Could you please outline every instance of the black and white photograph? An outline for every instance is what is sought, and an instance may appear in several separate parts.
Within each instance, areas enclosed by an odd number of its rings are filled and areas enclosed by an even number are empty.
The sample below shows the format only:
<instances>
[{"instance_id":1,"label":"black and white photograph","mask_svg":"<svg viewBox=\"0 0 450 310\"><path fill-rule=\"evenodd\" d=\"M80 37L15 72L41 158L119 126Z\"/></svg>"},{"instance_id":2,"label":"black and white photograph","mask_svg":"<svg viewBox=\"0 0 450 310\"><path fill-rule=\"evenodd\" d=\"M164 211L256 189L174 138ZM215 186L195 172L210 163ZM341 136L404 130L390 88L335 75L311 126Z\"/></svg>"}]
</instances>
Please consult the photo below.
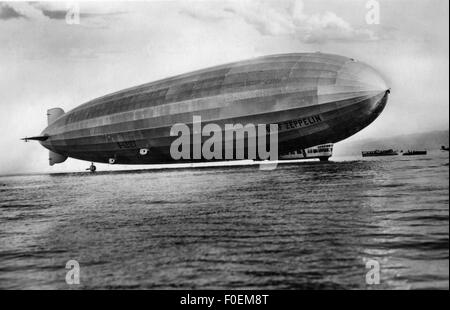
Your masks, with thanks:
<instances>
[{"instance_id":1,"label":"black and white photograph","mask_svg":"<svg viewBox=\"0 0 450 310\"><path fill-rule=\"evenodd\" d=\"M213 308L243 305L277 306L280 292L287 296L313 290L449 290L449 1L441 0L149 0L137 1L0 1L0 290L138 290L171 292L165 303Z\"/></svg>"}]
</instances>

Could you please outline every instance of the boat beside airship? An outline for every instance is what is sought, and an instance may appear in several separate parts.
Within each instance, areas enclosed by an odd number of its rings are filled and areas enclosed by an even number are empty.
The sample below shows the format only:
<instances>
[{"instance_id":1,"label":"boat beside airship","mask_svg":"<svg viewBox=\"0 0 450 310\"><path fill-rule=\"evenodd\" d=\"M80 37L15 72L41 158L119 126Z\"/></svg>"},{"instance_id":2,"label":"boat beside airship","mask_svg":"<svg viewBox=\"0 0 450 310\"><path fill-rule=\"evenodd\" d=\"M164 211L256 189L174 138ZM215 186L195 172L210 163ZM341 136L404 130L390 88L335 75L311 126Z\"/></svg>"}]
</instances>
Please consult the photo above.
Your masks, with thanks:
<instances>
[{"instance_id":1,"label":"boat beside airship","mask_svg":"<svg viewBox=\"0 0 450 310\"><path fill-rule=\"evenodd\" d=\"M66 113L60 107L48 110L48 127L44 129L40 136L25 139L37 140L50 151L50 165L62 162L69 157L92 162L123 164L157 164L190 161L208 161L204 158L175 160L170 153L170 146L177 137L169 135L174 124L185 124L192 129L194 116L200 117L203 125L216 124L224 131L226 124L276 124L278 129L278 151L280 156L318 145L338 142L354 134L367 126L377 118L386 105L390 91L381 75L368 65L347 57L320 53L296 53L292 54L271 55L214 67L153 82L116 92L87 102ZM232 136L231 146L239 143L240 137ZM222 151L226 153L229 145L224 137ZM202 137L200 143L204 142L208 137ZM245 149L249 145L244 137Z\"/></svg>"},{"instance_id":2,"label":"boat beside airship","mask_svg":"<svg viewBox=\"0 0 450 310\"><path fill-rule=\"evenodd\" d=\"M304 149L298 149L281 155L279 159L284 160L293 160L314 159L318 159L321 161L328 161L331 156L332 156L333 152L333 145L331 142L326 144L319 145L311 147Z\"/></svg>"}]
</instances>

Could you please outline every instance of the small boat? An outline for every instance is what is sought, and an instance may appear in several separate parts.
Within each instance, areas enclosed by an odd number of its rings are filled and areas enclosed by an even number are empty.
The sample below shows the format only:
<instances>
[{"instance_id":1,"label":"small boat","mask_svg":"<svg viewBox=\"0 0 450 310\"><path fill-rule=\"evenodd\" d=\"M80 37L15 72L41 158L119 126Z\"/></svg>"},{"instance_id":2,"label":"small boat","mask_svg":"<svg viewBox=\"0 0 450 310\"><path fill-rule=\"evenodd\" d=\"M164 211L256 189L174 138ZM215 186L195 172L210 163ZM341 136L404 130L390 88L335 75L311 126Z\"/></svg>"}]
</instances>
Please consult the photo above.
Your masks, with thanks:
<instances>
[{"instance_id":1,"label":"small boat","mask_svg":"<svg viewBox=\"0 0 450 310\"><path fill-rule=\"evenodd\" d=\"M319 145L305 149L300 149L290 152L286 154L282 154L280 157L281 160L288 160L311 159L318 159L321 161L327 161L332 155L333 147L332 143L325 144Z\"/></svg>"},{"instance_id":2,"label":"small boat","mask_svg":"<svg viewBox=\"0 0 450 310\"><path fill-rule=\"evenodd\" d=\"M449 147L443 146L441 146L441 150L444 151L449 151Z\"/></svg>"},{"instance_id":3,"label":"small boat","mask_svg":"<svg viewBox=\"0 0 450 310\"><path fill-rule=\"evenodd\" d=\"M392 149L387 149L389 150L382 150L366 151L362 151L362 156L365 157L385 156L393 156L398 155L398 152L397 152Z\"/></svg>"},{"instance_id":4,"label":"small boat","mask_svg":"<svg viewBox=\"0 0 450 310\"><path fill-rule=\"evenodd\" d=\"M96 165L95 167L94 163L91 163L90 167L85 169L86 170L92 172L90 173L95 173L96 171Z\"/></svg>"},{"instance_id":5,"label":"small boat","mask_svg":"<svg viewBox=\"0 0 450 310\"><path fill-rule=\"evenodd\" d=\"M403 156L421 155L427 155L427 151L425 150L421 151L413 150L408 150L407 152L403 153Z\"/></svg>"}]
</instances>

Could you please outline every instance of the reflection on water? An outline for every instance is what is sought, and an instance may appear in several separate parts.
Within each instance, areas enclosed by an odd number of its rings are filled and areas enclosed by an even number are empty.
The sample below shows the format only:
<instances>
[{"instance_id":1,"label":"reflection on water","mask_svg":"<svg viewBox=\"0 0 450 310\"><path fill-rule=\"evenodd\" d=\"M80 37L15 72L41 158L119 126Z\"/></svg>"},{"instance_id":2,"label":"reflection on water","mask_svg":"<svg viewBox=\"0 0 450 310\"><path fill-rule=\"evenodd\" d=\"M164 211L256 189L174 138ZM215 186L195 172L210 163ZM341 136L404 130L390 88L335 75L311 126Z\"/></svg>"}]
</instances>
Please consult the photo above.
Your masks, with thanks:
<instances>
[{"instance_id":1,"label":"reflection on water","mask_svg":"<svg viewBox=\"0 0 450 310\"><path fill-rule=\"evenodd\" d=\"M272 288L276 289L335 288L373 288L364 281L367 270L364 263L369 259L378 260L381 268L381 284L375 288L449 288L448 242L449 238L449 185L448 154L438 154L423 157L379 158L375 160L321 163L281 164L275 171L259 171L257 166L148 171L84 173L0 177L0 288L69 288L65 282L66 261L76 259L81 265L81 288Z\"/></svg>"}]
</instances>

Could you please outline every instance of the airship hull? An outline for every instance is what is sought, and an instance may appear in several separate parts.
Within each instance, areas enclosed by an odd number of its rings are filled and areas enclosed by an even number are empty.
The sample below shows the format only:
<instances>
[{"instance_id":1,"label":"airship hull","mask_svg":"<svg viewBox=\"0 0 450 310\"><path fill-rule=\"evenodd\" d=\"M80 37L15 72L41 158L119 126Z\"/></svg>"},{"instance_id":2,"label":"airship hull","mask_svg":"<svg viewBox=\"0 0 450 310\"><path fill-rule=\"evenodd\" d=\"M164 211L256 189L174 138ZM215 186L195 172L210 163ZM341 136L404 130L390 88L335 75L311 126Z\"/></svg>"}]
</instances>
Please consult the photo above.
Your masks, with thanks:
<instances>
[{"instance_id":1,"label":"airship hull","mask_svg":"<svg viewBox=\"0 0 450 310\"><path fill-rule=\"evenodd\" d=\"M170 153L170 146L176 137L169 135L173 125L179 123L187 124L191 129L194 115L200 117L203 125L214 123L224 129L225 124L278 124L279 153L283 153L324 143L335 143L356 133L371 123L381 112L386 104L389 91L384 81L377 72L367 65L345 57L318 53L305 54L288 54L267 56L206 69L128 89L90 101L59 117L41 133L49 138L40 144L58 154L87 161L108 163L112 157L117 164L145 164L179 162L174 160ZM143 149L150 150L144 155L139 151ZM222 148L224 152L227 145L224 139Z\"/></svg>"}]
</instances>

